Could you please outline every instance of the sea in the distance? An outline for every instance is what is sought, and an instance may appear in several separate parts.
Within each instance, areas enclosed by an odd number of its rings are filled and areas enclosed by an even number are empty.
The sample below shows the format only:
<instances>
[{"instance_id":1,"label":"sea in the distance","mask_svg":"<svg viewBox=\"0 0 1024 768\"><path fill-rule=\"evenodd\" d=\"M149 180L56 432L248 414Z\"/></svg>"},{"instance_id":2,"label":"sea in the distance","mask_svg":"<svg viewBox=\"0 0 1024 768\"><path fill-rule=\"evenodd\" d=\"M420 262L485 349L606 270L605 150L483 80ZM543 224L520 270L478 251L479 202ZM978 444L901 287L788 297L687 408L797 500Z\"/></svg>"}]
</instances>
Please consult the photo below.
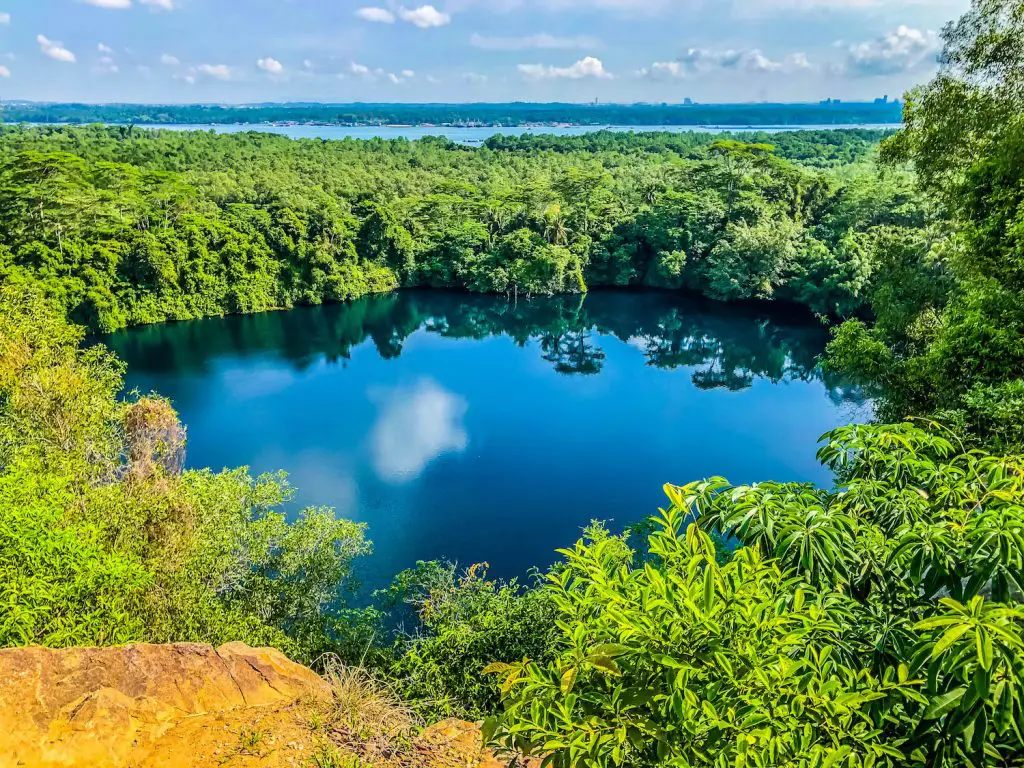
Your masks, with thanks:
<instances>
[{"instance_id":1,"label":"sea in the distance","mask_svg":"<svg viewBox=\"0 0 1024 768\"><path fill-rule=\"evenodd\" d=\"M576 136L603 130L615 131L688 133L785 132L808 130L858 129L895 130L900 126L891 124L755 126L579 126L538 126L516 127L484 126L463 127L455 126L374 126L243 124L142 124L137 127L195 131L213 131L217 133L238 133L250 131L279 134L298 139L402 139L415 140L430 136L443 136L454 142L471 145L481 143L493 135L543 135Z\"/></svg>"},{"instance_id":2,"label":"sea in the distance","mask_svg":"<svg viewBox=\"0 0 1024 768\"><path fill-rule=\"evenodd\" d=\"M720 474L739 484L771 479L829 484L832 478L815 460L816 440L829 429L870 416L870 406L817 366L829 334L808 314L763 306L724 305L668 292L594 291L588 295L523 300L440 291L405 291L339 305L156 325L120 332L105 340L127 363L127 388L170 396L188 428L188 465L196 467L250 466L255 473L285 469L298 490L297 504L334 506L338 514L367 523L376 551L359 569L367 587L383 587L394 573L421 560L446 558L464 565L487 561L494 576L521 576L556 560L555 548L570 546L590 520L605 520L615 530L653 514L664 502L661 486Z\"/></svg>"}]
</instances>

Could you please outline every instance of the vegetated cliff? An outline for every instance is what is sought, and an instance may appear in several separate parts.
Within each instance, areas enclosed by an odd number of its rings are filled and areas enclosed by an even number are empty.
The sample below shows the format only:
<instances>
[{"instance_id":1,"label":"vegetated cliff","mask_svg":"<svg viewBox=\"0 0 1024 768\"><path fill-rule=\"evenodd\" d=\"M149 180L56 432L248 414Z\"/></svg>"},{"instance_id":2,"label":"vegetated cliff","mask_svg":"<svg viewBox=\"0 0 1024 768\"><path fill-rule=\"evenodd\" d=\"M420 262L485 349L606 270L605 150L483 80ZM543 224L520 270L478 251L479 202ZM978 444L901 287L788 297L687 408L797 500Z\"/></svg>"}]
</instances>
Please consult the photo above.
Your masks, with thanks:
<instances>
[{"instance_id":1,"label":"vegetated cliff","mask_svg":"<svg viewBox=\"0 0 1024 768\"><path fill-rule=\"evenodd\" d=\"M413 715L362 671L336 667L324 678L273 649L254 649L237 642L216 648L202 644L136 645L108 648L16 648L0 650L0 765L33 768L150 768L200 768L208 766L436 766L499 768L503 764L482 748L480 732L472 724L449 720L418 732Z\"/></svg>"}]
</instances>

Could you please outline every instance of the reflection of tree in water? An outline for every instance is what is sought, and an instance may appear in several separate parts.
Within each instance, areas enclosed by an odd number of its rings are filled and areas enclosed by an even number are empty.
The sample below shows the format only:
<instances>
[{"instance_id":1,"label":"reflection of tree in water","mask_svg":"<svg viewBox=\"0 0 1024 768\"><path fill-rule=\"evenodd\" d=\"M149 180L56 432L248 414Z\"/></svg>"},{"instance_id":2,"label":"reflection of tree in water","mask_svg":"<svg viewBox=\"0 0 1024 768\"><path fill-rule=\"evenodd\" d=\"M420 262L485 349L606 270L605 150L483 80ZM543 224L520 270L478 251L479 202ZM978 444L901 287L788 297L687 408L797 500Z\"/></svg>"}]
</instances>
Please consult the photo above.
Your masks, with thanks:
<instances>
[{"instance_id":1,"label":"reflection of tree in water","mask_svg":"<svg viewBox=\"0 0 1024 768\"><path fill-rule=\"evenodd\" d=\"M583 328L555 332L540 335L540 344L544 360L553 363L556 371L563 374L576 374L591 375L599 373L602 369L606 355L600 347L590 342L590 330Z\"/></svg>"},{"instance_id":2,"label":"reflection of tree in water","mask_svg":"<svg viewBox=\"0 0 1024 768\"><path fill-rule=\"evenodd\" d=\"M350 358L353 349L370 339L383 358L399 357L408 338L420 329L454 339L481 339L502 334L521 346L537 342L542 358L566 375L597 375L607 362L602 337L612 336L641 350L651 366L667 369L690 368L696 387L742 390L760 378L772 381L823 380L835 401L859 401L861 395L834 376L823 376L817 362L827 340L827 331L810 317L764 306L726 305L671 292L597 291L585 296L563 296L514 301L485 295L423 290L368 297L350 303L249 316L211 319L137 329L109 337L109 343L138 370L201 369L221 355L243 356L275 354L301 369L321 359L331 362Z\"/></svg>"}]
</instances>

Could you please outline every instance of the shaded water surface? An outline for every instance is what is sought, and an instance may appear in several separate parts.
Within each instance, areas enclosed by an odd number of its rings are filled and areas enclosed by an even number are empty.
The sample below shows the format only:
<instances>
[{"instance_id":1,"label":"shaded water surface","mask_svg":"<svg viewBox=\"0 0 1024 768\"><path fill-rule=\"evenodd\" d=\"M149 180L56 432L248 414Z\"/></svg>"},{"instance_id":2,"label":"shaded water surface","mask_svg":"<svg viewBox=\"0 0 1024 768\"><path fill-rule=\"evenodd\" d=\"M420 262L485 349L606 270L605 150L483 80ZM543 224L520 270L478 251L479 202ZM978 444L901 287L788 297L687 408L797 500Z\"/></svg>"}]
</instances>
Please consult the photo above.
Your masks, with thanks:
<instances>
[{"instance_id":1,"label":"shaded water surface","mask_svg":"<svg viewBox=\"0 0 1024 768\"><path fill-rule=\"evenodd\" d=\"M192 467L249 465L256 472L285 469L298 490L298 503L335 506L339 514L368 523L376 554L362 567L367 586L382 586L394 573L420 559L449 558L464 564L486 560L495 576L516 576L555 560L554 548L570 545L590 519L601 519L618 528L652 513L662 502L661 486L721 473L736 483L773 479L828 483L831 477L815 462L816 440L825 430L866 416L868 408L838 382L824 377L816 364L828 335L814 319L767 309L720 305L662 292L595 292L590 295L510 302L500 298L444 292L408 291L346 304L144 327L108 337L107 342L128 362L128 388L160 392L173 400L189 430L188 462Z\"/></svg>"}]
</instances>

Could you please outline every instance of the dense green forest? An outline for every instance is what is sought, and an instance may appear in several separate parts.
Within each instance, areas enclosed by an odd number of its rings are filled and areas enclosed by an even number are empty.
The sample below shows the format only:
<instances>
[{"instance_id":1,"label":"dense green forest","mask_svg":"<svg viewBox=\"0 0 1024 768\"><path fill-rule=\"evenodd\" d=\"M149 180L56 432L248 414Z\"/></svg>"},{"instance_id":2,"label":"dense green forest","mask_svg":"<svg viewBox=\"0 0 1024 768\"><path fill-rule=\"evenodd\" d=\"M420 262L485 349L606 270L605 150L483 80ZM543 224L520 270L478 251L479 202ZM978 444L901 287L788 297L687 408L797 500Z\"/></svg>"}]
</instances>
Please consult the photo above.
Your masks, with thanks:
<instances>
[{"instance_id":1,"label":"dense green forest","mask_svg":"<svg viewBox=\"0 0 1024 768\"><path fill-rule=\"evenodd\" d=\"M612 138L601 133L597 150L568 139L559 147L544 138L472 149L440 139L411 141L297 141L267 134L228 135L88 127L84 128L12 128L0 132L0 276L39 279L77 322L106 331L134 324L343 300L403 286L454 287L519 296L587 291L588 287L642 285L696 291L721 300L776 299L798 302L827 317L850 317L866 307L866 295L885 272L875 252L887 239L914 240L913 247L925 247L937 236L907 171L878 171L870 161L875 135L862 132L779 136L779 145L703 135Z\"/></svg>"},{"instance_id":2,"label":"dense green forest","mask_svg":"<svg viewBox=\"0 0 1024 768\"><path fill-rule=\"evenodd\" d=\"M221 136L111 128L14 128L0 134L0 645L62 645L179 640L268 642L307 662L328 651L369 667L427 715L483 718L487 737L556 766L745 766L795 768L1007 768L1024 764L1024 73L1024 1L975 0L969 13L945 29L942 71L906 99L906 128L883 142L880 158L857 149L865 137L785 144L709 138L683 147L668 139L520 140L472 150L445 142L298 142L256 134ZM491 580L482 569L423 562L362 608L349 602L353 562L371 551L363 528L320 508L287 517L285 478L184 469L185 433L170 403L156 396L120 396L123 365L69 318L99 331L139 323L344 299L401 286L449 286L518 296L640 284L700 292L714 299L774 299L801 304L818 313L833 335L826 369L853 375L875 398L882 423L846 426L823 437L818 459L836 476L833 489L780 481L735 487L720 477L666 488L667 508L651 521L618 534L595 522L549 571L527 585ZM560 335L609 318L591 318L567 295L556 318L522 320ZM339 336L338 354L379 324L400 331L411 319L373 322ZM390 616L411 610L419 620L413 633L388 631ZM470 333L487 319L451 317L449 333Z\"/></svg>"},{"instance_id":3,"label":"dense green forest","mask_svg":"<svg viewBox=\"0 0 1024 768\"><path fill-rule=\"evenodd\" d=\"M388 103L320 104L184 105L12 103L0 105L0 118L5 122L54 123L181 124L253 124L273 122L358 125L413 124L515 126L547 124L646 126L688 125L705 126L756 126L898 124L901 119L899 102L869 103L831 101L820 104L606 104L544 103L408 104Z\"/></svg>"}]
</instances>

